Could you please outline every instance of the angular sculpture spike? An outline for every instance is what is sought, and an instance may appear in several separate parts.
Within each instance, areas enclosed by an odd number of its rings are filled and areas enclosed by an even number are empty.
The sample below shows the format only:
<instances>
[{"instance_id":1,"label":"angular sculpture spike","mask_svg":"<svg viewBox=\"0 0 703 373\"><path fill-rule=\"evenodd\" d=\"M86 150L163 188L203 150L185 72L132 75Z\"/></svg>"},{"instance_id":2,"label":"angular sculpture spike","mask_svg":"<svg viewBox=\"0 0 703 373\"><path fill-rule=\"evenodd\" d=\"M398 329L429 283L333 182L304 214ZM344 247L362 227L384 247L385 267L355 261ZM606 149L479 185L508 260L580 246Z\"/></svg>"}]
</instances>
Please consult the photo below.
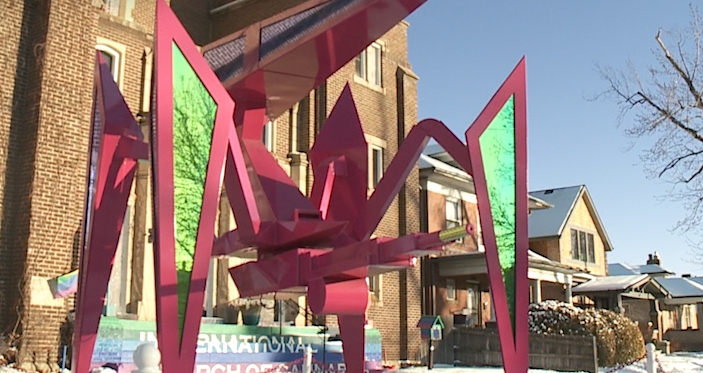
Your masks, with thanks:
<instances>
[{"instance_id":1,"label":"angular sculpture spike","mask_svg":"<svg viewBox=\"0 0 703 373\"><path fill-rule=\"evenodd\" d=\"M347 84L341 94L330 115L318 135L314 145L309 152L310 161L315 175L311 195L311 201L322 213L325 219L340 221L352 221L358 216L365 216L368 182L368 150L363 131L349 85ZM333 182L333 186L326 194L325 187ZM346 230L347 234L353 234L352 225ZM363 237L355 237L356 242ZM335 171L330 174L330 167ZM323 195L325 203L322 207Z\"/></svg>"},{"instance_id":2,"label":"angular sculpture spike","mask_svg":"<svg viewBox=\"0 0 703 373\"><path fill-rule=\"evenodd\" d=\"M74 371L88 371L97 335L98 327L109 279L136 168L137 160L148 158L148 147L144 142L141 130L131 114L112 76L110 69L98 51L96 60L92 129L88 173L87 198L79 277L72 359Z\"/></svg>"},{"instance_id":3,"label":"angular sculpture spike","mask_svg":"<svg viewBox=\"0 0 703 373\"><path fill-rule=\"evenodd\" d=\"M211 253L223 171L235 105L165 1L159 0L156 7L155 105L152 109L152 164L154 175L154 241L157 329L157 337L162 354L163 371L176 373L192 373L205 289Z\"/></svg>"},{"instance_id":4,"label":"angular sculpture spike","mask_svg":"<svg viewBox=\"0 0 703 373\"><path fill-rule=\"evenodd\" d=\"M527 260L528 239L527 230L528 203L527 199L526 108L525 63L524 57L493 97L466 133L467 145L469 149L473 179L475 184L483 236L492 297L499 331L505 371L509 373L527 372L528 364L528 343L527 310L528 303Z\"/></svg>"}]
</instances>

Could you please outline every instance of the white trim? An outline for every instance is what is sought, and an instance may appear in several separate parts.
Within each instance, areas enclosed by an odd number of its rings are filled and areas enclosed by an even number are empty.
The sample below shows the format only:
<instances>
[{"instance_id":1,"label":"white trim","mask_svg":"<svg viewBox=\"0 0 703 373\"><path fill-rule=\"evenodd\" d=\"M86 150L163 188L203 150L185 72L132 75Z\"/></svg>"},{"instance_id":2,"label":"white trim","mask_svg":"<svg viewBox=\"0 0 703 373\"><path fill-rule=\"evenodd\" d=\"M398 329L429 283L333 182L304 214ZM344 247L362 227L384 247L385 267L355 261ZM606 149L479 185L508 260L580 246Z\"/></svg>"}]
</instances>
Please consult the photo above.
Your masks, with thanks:
<instances>
[{"instance_id":1,"label":"white trim","mask_svg":"<svg viewBox=\"0 0 703 373\"><path fill-rule=\"evenodd\" d=\"M262 133L262 141L264 145L269 152L274 152L274 135L275 121L269 121L263 126Z\"/></svg>"},{"instance_id":2,"label":"white trim","mask_svg":"<svg viewBox=\"0 0 703 373\"><path fill-rule=\"evenodd\" d=\"M475 194L462 191L428 180L427 183L427 191L437 193L446 196L450 196L454 198L459 198L464 201L472 203L477 204L477 198Z\"/></svg>"},{"instance_id":3,"label":"white trim","mask_svg":"<svg viewBox=\"0 0 703 373\"><path fill-rule=\"evenodd\" d=\"M112 68L112 75L119 88L122 89L122 84L124 73L124 56L126 56L126 46L98 36L96 39L96 45L95 49L110 55L113 57L114 61Z\"/></svg>"},{"instance_id":4,"label":"white trim","mask_svg":"<svg viewBox=\"0 0 703 373\"><path fill-rule=\"evenodd\" d=\"M456 291L457 293L456 282L454 279L448 278L446 280L446 288L445 286L446 292L446 299L449 301L453 301L457 300ZM450 297L450 290L449 292L450 286L451 282L451 286L453 295Z\"/></svg>"}]
</instances>

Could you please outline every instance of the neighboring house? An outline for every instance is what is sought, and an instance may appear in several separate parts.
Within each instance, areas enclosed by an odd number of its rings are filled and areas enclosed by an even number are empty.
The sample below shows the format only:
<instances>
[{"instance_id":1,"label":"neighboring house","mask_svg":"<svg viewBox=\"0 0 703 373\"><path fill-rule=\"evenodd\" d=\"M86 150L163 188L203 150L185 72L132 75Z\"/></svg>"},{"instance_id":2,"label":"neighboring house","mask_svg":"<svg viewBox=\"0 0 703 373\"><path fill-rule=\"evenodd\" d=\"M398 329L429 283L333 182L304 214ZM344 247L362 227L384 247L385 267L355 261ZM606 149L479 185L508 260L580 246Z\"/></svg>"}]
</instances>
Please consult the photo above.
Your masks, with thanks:
<instances>
[{"instance_id":1,"label":"neighboring house","mask_svg":"<svg viewBox=\"0 0 703 373\"><path fill-rule=\"evenodd\" d=\"M585 185L574 186L530 192L531 196L538 198L554 206L553 208L534 211L530 214L529 225L530 248L541 255L564 264L577 268L594 275L607 275L607 262L606 253L614 250L590 195Z\"/></svg>"},{"instance_id":2,"label":"neighboring house","mask_svg":"<svg viewBox=\"0 0 703 373\"><path fill-rule=\"evenodd\" d=\"M672 277L673 273L662 266L659 253L649 254L645 265L634 265L615 263L609 265L609 275L598 277L574 288L574 294L586 296L598 307L620 312L637 322L645 340L661 341L666 340L670 342L672 351L703 350L703 277L693 277L686 275L679 277Z\"/></svg>"},{"instance_id":3,"label":"neighboring house","mask_svg":"<svg viewBox=\"0 0 703 373\"><path fill-rule=\"evenodd\" d=\"M35 357L54 362L58 361L59 342L60 331L74 305L73 299L51 299L46 280L77 268L87 160L86 148L90 135L91 107L96 49L101 52L133 113L147 135L153 65L154 15L156 0L63 1L57 6L38 6L27 0L16 2L3 15L4 42L0 52L8 62L0 72L0 89L8 94L0 98L0 133L9 134L0 145L0 167L5 177L0 177L0 211L3 217L0 246L0 331L23 330L19 362L30 364ZM407 22L401 22L294 106L266 126L261 140L306 195L312 186L312 174L306 154L346 83L350 84L369 145L369 190L373 189L407 133L417 121L417 77L412 73L407 53ZM151 206L150 163L139 162L106 301L106 313L123 318L153 321L155 313ZM420 268L414 268L369 279L372 295L368 322L381 331L387 361L416 360L420 355L420 333L415 326L421 314ZM304 0L277 1L199 0L170 0L171 7L198 45L203 45L302 4ZM248 258L212 258L203 314L221 321L238 322L237 314L231 312L238 294L226 269ZM395 198L375 234L389 236L419 231L417 171L413 170L410 183L403 187L404 199ZM292 302L277 304L278 316L270 315L270 323L281 321L301 325L313 322L306 314L306 299L292 295ZM235 227L227 202L222 202L218 230L221 234ZM314 322L335 325L335 318L319 317Z\"/></svg>"},{"instance_id":4,"label":"neighboring house","mask_svg":"<svg viewBox=\"0 0 703 373\"><path fill-rule=\"evenodd\" d=\"M483 245L481 239L476 196L471 176L458 167L451 157L438 146L429 146L420 158L420 177L422 226L425 231L434 231L470 223L475 225L478 233L476 237L469 237L449 245L443 253L422 260L423 286L423 309L425 313L441 315L445 326L445 340L438 345L438 359L452 363L453 353L450 335L454 324L467 324L473 326L490 326L494 320ZM530 224L530 249L528 253L528 277L530 281L530 301L535 302L552 299L572 303L571 291L573 286L592 280L595 274L605 273L605 252L612 248L585 186L579 186L529 194ZM577 239L582 231L584 239L585 258L593 258L593 262L582 263L565 254L571 251L570 247L560 247L571 243L569 233L575 229ZM539 234L533 237L532 225ZM555 209L556 213L544 214Z\"/></svg>"}]
</instances>

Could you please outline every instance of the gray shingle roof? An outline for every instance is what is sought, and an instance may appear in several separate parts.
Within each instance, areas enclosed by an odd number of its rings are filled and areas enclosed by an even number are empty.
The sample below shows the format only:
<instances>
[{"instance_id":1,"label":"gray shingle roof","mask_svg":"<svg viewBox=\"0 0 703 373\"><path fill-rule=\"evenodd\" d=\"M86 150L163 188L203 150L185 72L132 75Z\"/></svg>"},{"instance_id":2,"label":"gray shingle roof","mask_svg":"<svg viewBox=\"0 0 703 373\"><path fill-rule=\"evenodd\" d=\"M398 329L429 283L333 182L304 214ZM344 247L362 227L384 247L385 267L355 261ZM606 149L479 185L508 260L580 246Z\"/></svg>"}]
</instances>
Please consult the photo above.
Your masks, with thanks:
<instances>
[{"instance_id":1,"label":"gray shingle roof","mask_svg":"<svg viewBox=\"0 0 703 373\"><path fill-rule=\"evenodd\" d=\"M532 212L529 217L529 238L551 237L560 236L567 219L575 204L583 186L582 185L569 187L530 192L529 194L554 206L553 208L535 211Z\"/></svg>"}]
</instances>

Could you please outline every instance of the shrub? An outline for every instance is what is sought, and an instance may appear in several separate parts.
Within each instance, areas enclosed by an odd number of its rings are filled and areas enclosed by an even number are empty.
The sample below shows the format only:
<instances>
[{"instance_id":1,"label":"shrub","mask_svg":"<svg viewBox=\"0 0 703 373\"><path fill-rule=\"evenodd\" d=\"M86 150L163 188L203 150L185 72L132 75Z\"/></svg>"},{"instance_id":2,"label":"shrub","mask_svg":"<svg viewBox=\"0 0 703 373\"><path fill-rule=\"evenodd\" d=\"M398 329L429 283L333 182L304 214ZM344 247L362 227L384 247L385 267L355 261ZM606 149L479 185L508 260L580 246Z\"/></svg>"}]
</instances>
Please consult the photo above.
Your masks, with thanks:
<instances>
[{"instance_id":1,"label":"shrub","mask_svg":"<svg viewBox=\"0 0 703 373\"><path fill-rule=\"evenodd\" d=\"M644 356L644 340L636 323L625 316L611 311L599 309L583 309L557 301L545 301L537 304L531 304L529 310L529 327L531 332L545 334L595 336L597 344L599 365L604 366L611 366L622 363L626 363Z\"/></svg>"}]
</instances>

